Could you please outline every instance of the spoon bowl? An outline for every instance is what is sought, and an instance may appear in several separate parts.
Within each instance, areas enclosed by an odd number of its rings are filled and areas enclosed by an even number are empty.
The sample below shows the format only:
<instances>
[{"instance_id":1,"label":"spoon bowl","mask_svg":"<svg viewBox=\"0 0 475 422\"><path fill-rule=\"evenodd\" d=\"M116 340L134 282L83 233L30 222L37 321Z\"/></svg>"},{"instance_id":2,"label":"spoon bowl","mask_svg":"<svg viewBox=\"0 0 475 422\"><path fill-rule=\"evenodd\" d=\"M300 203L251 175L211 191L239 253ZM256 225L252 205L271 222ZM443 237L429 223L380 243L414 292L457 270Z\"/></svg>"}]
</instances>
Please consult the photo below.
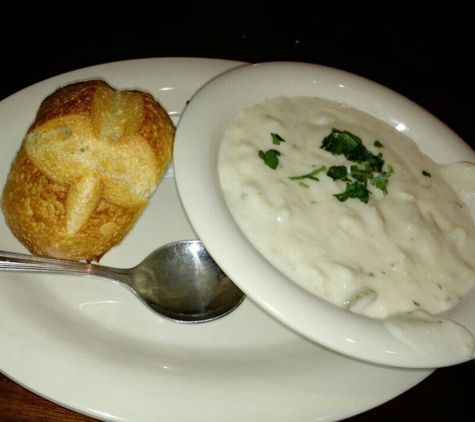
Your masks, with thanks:
<instances>
[{"instance_id":1,"label":"spoon bowl","mask_svg":"<svg viewBox=\"0 0 475 422\"><path fill-rule=\"evenodd\" d=\"M160 247L149 255L137 266L127 269L115 268L89 263L60 260L0 251L0 271L22 271L73 274L106 279L126 286L148 307L162 316L175 322L192 323L206 322L217 319L231 312L244 300L245 295L226 275L213 260L200 241L191 240L171 243Z\"/></svg>"}]
</instances>

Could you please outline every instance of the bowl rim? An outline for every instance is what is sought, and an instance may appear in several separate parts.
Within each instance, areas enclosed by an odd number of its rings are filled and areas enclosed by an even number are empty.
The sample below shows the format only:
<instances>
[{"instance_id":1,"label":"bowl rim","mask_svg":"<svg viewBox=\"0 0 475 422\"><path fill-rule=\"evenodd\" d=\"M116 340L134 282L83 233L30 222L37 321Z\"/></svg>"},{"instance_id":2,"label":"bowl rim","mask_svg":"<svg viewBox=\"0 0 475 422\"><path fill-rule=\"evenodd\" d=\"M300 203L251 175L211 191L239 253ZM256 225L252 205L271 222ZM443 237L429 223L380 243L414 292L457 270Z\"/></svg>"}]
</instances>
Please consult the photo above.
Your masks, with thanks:
<instances>
[{"instance_id":1,"label":"bowl rim","mask_svg":"<svg viewBox=\"0 0 475 422\"><path fill-rule=\"evenodd\" d=\"M280 96L313 96L342 102L366 112L396 127L414 140L427 155L442 165L475 157L475 153L461 138L437 118L415 103L392 90L366 78L341 70L320 65L300 62L263 62L237 68L218 76L199 90L188 103L177 126L174 151L175 180L180 198L191 225L209 252L227 275L257 304L280 322L320 345L337 352L363 361L390 366L409 368L436 368L460 363L470 359L458 353L448 352L431 355L423 354L398 340L390 334L381 321L348 312L317 297L286 278L257 252L237 226L226 205L220 186L217 165L219 142L225 129L238 112L268 98ZM456 321L463 320L465 325L471 321L458 312L448 312ZM475 301L473 289L468 296ZM475 325L470 325L470 331L475 333Z\"/></svg>"}]
</instances>

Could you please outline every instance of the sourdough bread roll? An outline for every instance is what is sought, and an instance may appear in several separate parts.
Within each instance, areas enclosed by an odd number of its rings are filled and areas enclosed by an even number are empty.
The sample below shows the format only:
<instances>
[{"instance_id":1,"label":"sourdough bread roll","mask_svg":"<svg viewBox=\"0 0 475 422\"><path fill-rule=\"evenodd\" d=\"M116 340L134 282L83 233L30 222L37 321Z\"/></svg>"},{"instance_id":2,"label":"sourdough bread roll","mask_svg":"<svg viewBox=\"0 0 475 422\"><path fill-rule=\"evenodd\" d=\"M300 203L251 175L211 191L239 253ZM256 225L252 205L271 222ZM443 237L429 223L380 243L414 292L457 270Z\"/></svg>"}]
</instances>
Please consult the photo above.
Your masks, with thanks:
<instances>
[{"instance_id":1,"label":"sourdough bread roll","mask_svg":"<svg viewBox=\"0 0 475 422\"><path fill-rule=\"evenodd\" d=\"M100 80L89 80L68 85L57 90L42 102L33 123L29 129L13 162L1 199L1 205L7 224L15 236L32 254L70 260L98 261L111 248L120 242L132 227L147 205L150 198L171 162L175 129L167 113L150 94L137 90L119 91Z\"/></svg>"}]
</instances>

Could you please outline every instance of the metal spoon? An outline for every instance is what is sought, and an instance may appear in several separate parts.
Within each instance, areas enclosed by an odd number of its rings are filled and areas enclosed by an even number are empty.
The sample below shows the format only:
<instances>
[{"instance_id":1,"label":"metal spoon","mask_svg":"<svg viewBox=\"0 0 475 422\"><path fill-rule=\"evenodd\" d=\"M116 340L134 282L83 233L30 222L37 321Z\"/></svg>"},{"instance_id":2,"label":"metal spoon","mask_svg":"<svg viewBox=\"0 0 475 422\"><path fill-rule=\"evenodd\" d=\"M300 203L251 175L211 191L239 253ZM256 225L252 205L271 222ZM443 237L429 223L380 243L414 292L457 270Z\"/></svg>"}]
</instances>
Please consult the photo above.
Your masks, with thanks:
<instances>
[{"instance_id":1,"label":"metal spoon","mask_svg":"<svg viewBox=\"0 0 475 422\"><path fill-rule=\"evenodd\" d=\"M97 277L124 284L130 288L143 303L162 316L177 322L197 323L214 320L232 312L243 300L245 295L221 270L208 253L200 241L180 241L165 245L154 251L136 267L128 269L121 269L81 262L66 261L0 251L0 270L76 274L91 277Z\"/></svg>"}]
</instances>

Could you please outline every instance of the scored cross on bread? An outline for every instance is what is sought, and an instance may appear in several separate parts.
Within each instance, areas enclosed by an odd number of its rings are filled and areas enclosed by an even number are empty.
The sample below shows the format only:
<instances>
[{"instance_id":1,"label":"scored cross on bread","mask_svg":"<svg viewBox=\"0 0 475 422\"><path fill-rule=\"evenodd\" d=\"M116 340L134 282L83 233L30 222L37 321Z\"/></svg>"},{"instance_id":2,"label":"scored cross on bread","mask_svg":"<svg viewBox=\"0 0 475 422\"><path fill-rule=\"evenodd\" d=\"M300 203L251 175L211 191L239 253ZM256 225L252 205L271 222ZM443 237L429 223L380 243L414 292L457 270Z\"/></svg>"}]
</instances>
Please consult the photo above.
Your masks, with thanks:
<instances>
[{"instance_id":1,"label":"scored cross on bread","mask_svg":"<svg viewBox=\"0 0 475 422\"><path fill-rule=\"evenodd\" d=\"M59 89L43 101L14 161L2 197L2 207L8 225L16 237L34 254L73 260L97 260L113 246L121 241L145 208L171 161L175 129L167 113L150 94L138 90L118 91L99 79L71 84Z\"/></svg>"}]
</instances>

